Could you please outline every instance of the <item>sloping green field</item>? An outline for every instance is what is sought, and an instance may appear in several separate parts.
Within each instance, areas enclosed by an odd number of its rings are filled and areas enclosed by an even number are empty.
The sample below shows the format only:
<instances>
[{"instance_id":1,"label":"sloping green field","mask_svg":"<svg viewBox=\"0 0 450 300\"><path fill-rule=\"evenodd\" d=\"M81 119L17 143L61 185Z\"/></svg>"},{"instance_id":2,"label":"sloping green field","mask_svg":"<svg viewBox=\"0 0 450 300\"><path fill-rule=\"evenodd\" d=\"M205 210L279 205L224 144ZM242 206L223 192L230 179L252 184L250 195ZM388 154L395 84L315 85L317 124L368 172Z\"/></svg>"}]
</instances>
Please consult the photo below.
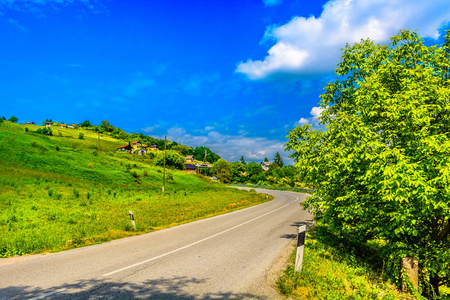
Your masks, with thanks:
<instances>
[{"instance_id":1,"label":"sloping green field","mask_svg":"<svg viewBox=\"0 0 450 300\"><path fill-rule=\"evenodd\" d=\"M33 132L40 126L16 124L4 121L0 126L0 257L61 250L114 239L164 228L246 207L266 201L265 196L231 188L212 182L206 178L176 170L166 170L166 184L165 193L161 192L163 172L162 168L153 166L153 161L147 157L116 152L117 147L127 143L104 135L98 139L98 134L83 130L57 128L53 130L54 136L47 136ZM133 211L136 223L136 230L132 227L128 213L129 209ZM84 133L85 139L78 139L79 131Z\"/></svg>"}]
</instances>

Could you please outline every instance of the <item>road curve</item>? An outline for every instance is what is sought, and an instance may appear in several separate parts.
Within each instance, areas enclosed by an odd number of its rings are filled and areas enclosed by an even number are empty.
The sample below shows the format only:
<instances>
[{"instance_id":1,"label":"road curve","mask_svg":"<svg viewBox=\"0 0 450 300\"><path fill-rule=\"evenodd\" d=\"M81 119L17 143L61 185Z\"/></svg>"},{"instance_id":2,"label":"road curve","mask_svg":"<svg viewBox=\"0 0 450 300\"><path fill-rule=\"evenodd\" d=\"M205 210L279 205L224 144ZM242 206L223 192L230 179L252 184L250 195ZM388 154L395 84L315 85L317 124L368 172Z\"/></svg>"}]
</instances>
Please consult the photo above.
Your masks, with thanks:
<instances>
[{"instance_id":1,"label":"road curve","mask_svg":"<svg viewBox=\"0 0 450 300\"><path fill-rule=\"evenodd\" d=\"M275 200L235 212L143 235L122 239L99 245L81 248L13 263L15 258L0 259L0 299L194 299L273 299L278 298L276 291L267 284L266 276L270 268L296 235L298 226L311 220L310 214L302 210L299 204L308 195L290 192L258 190L274 195Z\"/></svg>"}]
</instances>

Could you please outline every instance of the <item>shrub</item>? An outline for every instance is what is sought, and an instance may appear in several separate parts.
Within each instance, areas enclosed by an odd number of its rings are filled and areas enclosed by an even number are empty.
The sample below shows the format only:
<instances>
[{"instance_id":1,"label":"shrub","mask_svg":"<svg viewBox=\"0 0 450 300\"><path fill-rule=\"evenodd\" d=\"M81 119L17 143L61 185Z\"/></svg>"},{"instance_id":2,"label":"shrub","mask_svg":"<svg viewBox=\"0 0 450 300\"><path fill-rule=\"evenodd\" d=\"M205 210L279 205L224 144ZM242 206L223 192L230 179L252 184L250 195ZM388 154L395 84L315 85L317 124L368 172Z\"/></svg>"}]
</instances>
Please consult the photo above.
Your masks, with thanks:
<instances>
[{"instance_id":1,"label":"shrub","mask_svg":"<svg viewBox=\"0 0 450 300\"><path fill-rule=\"evenodd\" d=\"M84 139L84 133L80 132L78 136L78 139L82 139L80 140Z\"/></svg>"}]
</instances>

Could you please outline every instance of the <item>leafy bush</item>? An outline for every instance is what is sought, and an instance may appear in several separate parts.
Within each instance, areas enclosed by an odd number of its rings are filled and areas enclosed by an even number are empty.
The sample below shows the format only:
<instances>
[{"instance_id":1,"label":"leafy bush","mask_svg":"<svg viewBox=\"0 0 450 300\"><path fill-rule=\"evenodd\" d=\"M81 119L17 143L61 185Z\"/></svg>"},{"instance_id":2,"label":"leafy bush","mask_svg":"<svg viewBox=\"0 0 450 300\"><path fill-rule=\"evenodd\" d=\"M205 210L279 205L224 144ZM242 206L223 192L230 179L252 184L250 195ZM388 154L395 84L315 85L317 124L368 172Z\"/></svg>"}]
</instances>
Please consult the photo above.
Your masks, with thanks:
<instances>
[{"instance_id":1,"label":"leafy bush","mask_svg":"<svg viewBox=\"0 0 450 300\"><path fill-rule=\"evenodd\" d=\"M185 168L185 158L177 152L175 151L170 150L166 152L166 159L165 163L166 167L173 167L180 170L184 170ZM164 164L164 153L162 152L157 155L157 156L154 163L156 166L161 166L161 168Z\"/></svg>"},{"instance_id":2,"label":"leafy bush","mask_svg":"<svg viewBox=\"0 0 450 300\"><path fill-rule=\"evenodd\" d=\"M53 136L53 133L51 128L49 127L42 127L44 128L39 128L35 131L36 133L45 135L49 136Z\"/></svg>"}]
</instances>

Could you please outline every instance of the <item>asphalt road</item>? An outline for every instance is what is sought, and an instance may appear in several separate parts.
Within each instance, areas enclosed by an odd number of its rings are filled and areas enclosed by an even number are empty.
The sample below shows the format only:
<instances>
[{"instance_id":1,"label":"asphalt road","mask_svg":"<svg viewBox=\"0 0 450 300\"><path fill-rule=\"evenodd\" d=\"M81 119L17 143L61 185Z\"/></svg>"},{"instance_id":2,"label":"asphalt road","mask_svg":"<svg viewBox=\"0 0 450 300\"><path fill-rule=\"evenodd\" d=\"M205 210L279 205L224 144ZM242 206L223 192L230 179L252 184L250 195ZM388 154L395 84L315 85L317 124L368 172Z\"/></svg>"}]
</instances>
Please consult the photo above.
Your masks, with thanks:
<instances>
[{"instance_id":1,"label":"asphalt road","mask_svg":"<svg viewBox=\"0 0 450 300\"><path fill-rule=\"evenodd\" d=\"M0 299L210 299L275 299L280 297L267 281L267 274L273 265L296 236L298 227L310 221L311 217L306 211L302 211L299 204L308 195L290 192L267 191L275 196L275 200L259 205L231 213L143 235L123 239L103 244L42 256L0 259Z\"/></svg>"}]
</instances>

